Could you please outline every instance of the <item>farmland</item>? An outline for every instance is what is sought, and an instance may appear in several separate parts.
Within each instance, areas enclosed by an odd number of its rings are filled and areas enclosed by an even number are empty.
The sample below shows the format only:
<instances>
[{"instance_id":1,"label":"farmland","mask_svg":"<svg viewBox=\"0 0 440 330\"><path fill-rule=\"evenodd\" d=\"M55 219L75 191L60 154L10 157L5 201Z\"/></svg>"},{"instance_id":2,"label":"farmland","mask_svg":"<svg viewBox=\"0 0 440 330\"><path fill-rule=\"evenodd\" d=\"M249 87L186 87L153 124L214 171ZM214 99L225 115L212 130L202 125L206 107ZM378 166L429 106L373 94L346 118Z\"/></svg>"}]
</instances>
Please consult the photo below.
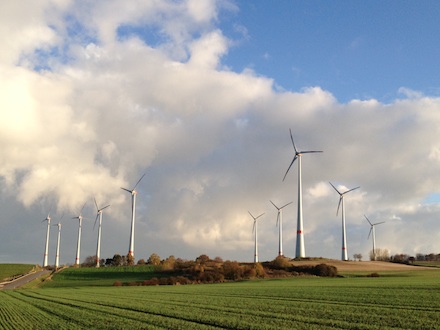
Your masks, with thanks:
<instances>
[{"instance_id":1,"label":"farmland","mask_svg":"<svg viewBox=\"0 0 440 330\"><path fill-rule=\"evenodd\" d=\"M0 267L0 282L5 279L11 278L16 276L30 272L35 266L36 265L24 264L1 264Z\"/></svg>"},{"instance_id":2,"label":"farmland","mask_svg":"<svg viewBox=\"0 0 440 330\"><path fill-rule=\"evenodd\" d=\"M188 329L228 328L241 329L328 329L332 328L349 329L389 329L393 328L416 329L440 329L440 270L426 270L396 271L380 277L357 277L335 278L302 277L282 279L256 280L221 284L141 287L92 287L88 286L62 287L45 287L35 290L20 290L0 292L0 328L9 329L31 328L35 329L54 328L66 329L95 328L118 329L122 328L141 329L175 328Z\"/></svg>"}]
</instances>

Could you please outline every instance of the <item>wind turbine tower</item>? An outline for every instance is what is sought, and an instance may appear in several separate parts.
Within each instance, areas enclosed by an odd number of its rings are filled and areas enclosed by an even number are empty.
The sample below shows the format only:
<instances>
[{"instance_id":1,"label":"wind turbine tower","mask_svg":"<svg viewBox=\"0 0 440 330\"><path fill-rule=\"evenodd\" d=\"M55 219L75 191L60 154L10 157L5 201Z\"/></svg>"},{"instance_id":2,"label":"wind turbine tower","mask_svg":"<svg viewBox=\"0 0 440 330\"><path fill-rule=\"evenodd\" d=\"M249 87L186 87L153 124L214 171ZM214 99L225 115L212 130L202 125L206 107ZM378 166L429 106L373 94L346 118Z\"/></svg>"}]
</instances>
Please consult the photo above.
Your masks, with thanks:
<instances>
[{"instance_id":1,"label":"wind turbine tower","mask_svg":"<svg viewBox=\"0 0 440 330\"><path fill-rule=\"evenodd\" d=\"M129 250L128 254L132 256L134 259L134 244L135 224L135 214L136 198L137 192L135 189L145 175L144 173L135 185L131 190L124 188L120 188L128 192L132 195L132 217L131 226L130 237Z\"/></svg>"},{"instance_id":2,"label":"wind turbine tower","mask_svg":"<svg viewBox=\"0 0 440 330\"><path fill-rule=\"evenodd\" d=\"M282 209L287 206L293 203L294 202L290 202L281 207L279 207L274 203L270 200L270 201L273 205L278 211L277 216L277 224L279 227L279 237L278 256L283 256L283 244L282 229L283 231L282 224Z\"/></svg>"},{"instance_id":3,"label":"wind turbine tower","mask_svg":"<svg viewBox=\"0 0 440 330\"><path fill-rule=\"evenodd\" d=\"M364 216L370 225L370 231L368 236L368 240L370 236L372 233L373 249L373 257L374 261L376 260L375 243L375 226L380 224L385 223L385 221L372 224L365 214Z\"/></svg>"},{"instance_id":4,"label":"wind turbine tower","mask_svg":"<svg viewBox=\"0 0 440 330\"><path fill-rule=\"evenodd\" d=\"M111 205L108 205L100 209L99 208L95 198L94 200L97 211L97 214L94 225L95 228L96 222L98 219L99 218L98 237L97 243L96 258L96 267L99 268L100 266L100 261L101 241L101 236L102 218L103 210L109 207Z\"/></svg>"},{"instance_id":5,"label":"wind turbine tower","mask_svg":"<svg viewBox=\"0 0 440 330\"><path fill-rule=\"evenodd\" d=\"M79 215L76 217L71 218L74 219L78 219L79 223L78 233L77 248L75 263L75 266L79 266L80 262L80 251L81 239L82 225L83 215L82 217L82 212L86 204L87 203L85 203L82 208Z\"/></svg>"},{"instance_id":6,"label":"wind turbine tower","mask_svg":"<svg viewBox=\"0 0 440 330\"><path fill-rule=\"evenodd\" d=\"M58 227L58 230L57 245L55 259L55 268L56 270L59 266L60 254L60 247L61 229L61 222L57 223L59 224L53 225Z\"/></svg>"},{"instance_id":7,"label":"wind turbine tower","mask_svg":"<svg viewBox=\"0 0 440 330\"><path fill-rule=\"evenodd\" d=\"M289 171L296 159L298 159L298 202L297 225L297 230L296 249L295 258L305 258L304 234L303 223L302 198L302 191L301 156L307 153L319 153L323 151L301 151L297 149L293 139L292 133L289 128L291 139L295 153L293 159L288 168L284 176L283 181L284 181Z\"/></svg>"},{"instance_id":8,"label":"wind turbine tower","mask_svg":"<svg viewBox=\"0 0 440 330\"><path fill-rule=\"evenodd\" d=\"M50 221L51 223L50 210L45 220L42 222L47 221L47 228L46 239L45 250L44 254L43 267L47 267L48 265L48 254L49 244L50 226Z\"/></svg>"},{"instance_id":9,"label":"wind turbine tower","mask_svg":"<svg viewBox=\"0 0 440 330\"><path fill-rule=\"evenodd\" d=\"M260 214L259 216L255 217L248 211L251 216L254 220L253 227L253 231L255 235L254 237L255 241L254 254L254 263L258 263L258 243L257 226L257 219L264 215L264 213Z\"/></svg>"},{"instance_id":10,"label":"wind turbine tower","mask_svg":"<svg viewBox=\"0 0 440 330\"><path fill-rule=\"evenodd\" d=\"M341 260L346 261L348 260L347 244L346 239L346 227L345 216L344 195L348 193L361 187L356 187L346 191L342 193L330 182L329 181L330 184L339 195L340 197L336 214L338 216L339 208L342 207L342 212L341 210L342 216L342 253Z\"/></svg>"}]
</instances>

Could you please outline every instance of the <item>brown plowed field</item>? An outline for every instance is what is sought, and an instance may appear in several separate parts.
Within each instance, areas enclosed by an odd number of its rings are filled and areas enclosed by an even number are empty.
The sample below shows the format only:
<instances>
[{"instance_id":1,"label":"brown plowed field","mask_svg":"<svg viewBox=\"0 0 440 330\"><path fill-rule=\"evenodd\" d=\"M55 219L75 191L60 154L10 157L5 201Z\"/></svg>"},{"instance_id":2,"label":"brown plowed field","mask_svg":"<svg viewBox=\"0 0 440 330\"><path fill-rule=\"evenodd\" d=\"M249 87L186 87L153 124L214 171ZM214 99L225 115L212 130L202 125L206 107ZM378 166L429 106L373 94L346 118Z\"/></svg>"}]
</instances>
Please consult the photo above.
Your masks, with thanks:
<instances>
[{"instance_id":1,"label":"brown plowed field","mask_svg":"<svg viewBox=\"0 0 440 330\"><path fill-rule=\"evenodd\" d=\"M335 266L338 270L338 272L363 272L398 271L404 271L423 270L423 269L430 270L434 269L431 267L426 267L409 265L393 263L389 262L373 261L345 261L329 259L320 259L316 260L310 260L292 261L292 265L314 265L322 263Z\"/></svg>"}]
</instances>

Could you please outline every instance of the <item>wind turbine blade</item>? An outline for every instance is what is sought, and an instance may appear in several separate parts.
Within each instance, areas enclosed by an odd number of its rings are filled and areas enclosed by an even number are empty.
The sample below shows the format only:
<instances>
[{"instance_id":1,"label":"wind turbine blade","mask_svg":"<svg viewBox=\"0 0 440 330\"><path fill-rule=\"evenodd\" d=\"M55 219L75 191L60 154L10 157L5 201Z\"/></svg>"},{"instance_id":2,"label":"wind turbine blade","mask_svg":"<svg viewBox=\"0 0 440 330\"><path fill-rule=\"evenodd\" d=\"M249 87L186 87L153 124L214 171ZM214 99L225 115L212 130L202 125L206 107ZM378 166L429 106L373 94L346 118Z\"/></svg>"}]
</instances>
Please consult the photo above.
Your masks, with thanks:
<instances>
[{"instance_id":1,"label":"wind turbine blade","mask_svg":"<svg viewBox=\"0 0 440 330\"><path fill-rule=\"evenodd\" d=\"M85 203L84 203L83 207L82 207L80 212L79 215L80 217L82 214L82 212L84 208L85 207L87 202Z\"/></svg>"},{"instance_id":2,"label":"wind turbine blade","mask_svg":"<svg viewBox=\"0 0 440 330\"><path fill-rule=\"evenodd\" d=\"M342 195L337 189L330 181L329 183L339 195Z\"/></svg>"},{"instance_id":3,"label":"wind turbine blade","mask_svg":"<svg viewBox=\"0 0 440 330\"><path fill-rule=\"evenodd\" d=\"M133 189L131 190L135 190L136 186L138 185L145 175L145 173L144 173L135 185Z\"/></svg>"},{"instance_id":4,"label":"wind turbine blade","mask_svg":"<svg viewBox=\"0 0 440 330\"><path fill-rule=\"evenodd\" d=\"M123 188L121 186L121 189L126 191L132 194L134 192L131 190L127 190L129 189Z\"/></svg>"},{"instance_id":5,"label":"wind turbine blade","mask_svg":"<svg viewBox=\"0 0 440 330\"><path fill-rule=\"evenodd\" d=\"M301 154L310 153L321 153L324 151L301 151Z\"/></svg>"},{"instance_id":6,"label":"wind turbine blade","mask_svg":"<svg viewBox=\"0 0 440 330\"><path fill-rule=\"evenodd\" d=\"M256 231L255 230L256 220L254 220L252 232Z\"/></svg>"},{"instance_id":7,"label":"wind turbine blade","mask_svg":"<svg viewBox=\"0 0 440 330\"><path fill-rule=\"evenodd\" d=\"M345 194L352 191L360 188L360 186L353 188L343 193L344 194Z\"/></svg>"},{"instance_id":8,"label":"wind turbine blade","mask_svg":"<svg viewBox=\"0 0 440 330\"><path fill-rule=\"evenodd\" d=\"M98 213L95 219L94 225L93 228L94 231L95 227L97 221L99 217L99 213Z\"/></svg>"},{"instance_id":9,"label":"wind turbine blade","mask_svg":"<svg viewBox=\"0 0 440 330\"><path fill-rule=\"evenodd\" d=\"M290 202L279 208L282 209L287 206L293 203L293 202L294 201Z\"/></svg>"},{"instance_id":10,"label":"wind turbine blade","mask_svg":"<svg viewBox=\"0 0 440 330\"><path fill-rule=\"evenodd\" d=\"M263 213L261 214L255 218L255 220L259 218L265 214L266 213Z\"/></svg>"},{"instance_id":11,"label":"wind turbine blade","mask_svg":"<svg viewBox=\"0 0 440 330\"><path fill-rule=\"evenodd\" d=\"M365 214L364 216L370 225L373 226L373 225L367 217Z\"/></svg>"},{"instance_id":12,"label":"wind turbine blade","mask_svg":"<svg viewBox=\"0 0 440 330\"><path fill-rule=\"evenodd\" d=\"M97 210L99 210L98 203L97 205L96 198L94 198L94 202Z\"/></svg>"},{"instance_id":13,"label":"wind turbine blade","mask_svg":"<svg viewBox=\"0 0 440 330\"><path fill-rule=\"evenodd\" d=\"M368 239L369 239L370 236L373 228L373 226L371 226L367 240Z\"/></svg>"},{"instance_id":14,"label":"wind turbine blade","mask_svg":"<svg viewBox=\"0 0 440 330\"><path fill-rule=\"evenodd\" d=\"M336 214L337 216L338 214L341 203L343 199L342 195L341 194L339 201Z\"/></svg>"},{"instance_id":15,"label":"wind turbine blade","mask_svg":"<svg viewBox=\"0 0 440 330\"><path fill-rule=\"evenodd\" d=\"M251 213L249 210L248 212L255 221L255 218Z\"/></svg>"},{"instance_id":16,"label":"wind turbine blade","mask_svg":"<svg viewBox=\"0 0 440 330\"><path fill-rule=\"evenodd\" d=\"M385 223L385 221L381 222L375 223L372 225L377 225Z\"/></svg>"},{"instance_id":17,"label":"wind turbine blade","mask_svg":"<svg viewBox=\"0 0 440 330\"><path fill-rule=\"evenodd\" d=\"M284 181L288 173L294 162L297 158L297 157L296 153L295 155L286 172L283 178L283 182Z\"/></svg>"},{"instance_id":18,"label":"wind turbine blade","mask_svg":"<svg viewBox=\"0 0 440 330\"><path fill-rule=\"evenodd\" d=\"M298 154L298 151L294 142L291 129L289 128L290 135L291 139L295 152L295 154Z\"/></svg>"},{"instance_id":19,"label":"wind turbine blade","mask_svg":"<svg viewBox=\"0 0 440 330\"><path fill-rule=\"evenodd\" d=\"M279 209L270 199L270 201L274 207L278 209L279 211Z\"/></svg>"},{"instance_id":20,"label":"wind turbine blade","mask_svg":"<svg viewBox=\"0 0 440 330\"><path fill-rule=\"evenodd\" d=\"M109 205L106 206L100 209L100 211L101 211L111 206Z\"/></svg>"},{"instance_id":21,"label":"wind turbine blade","mask_svg":"<svg viewBox=\"0 0 440 330\"><path fill-rule=\"evenodd\" d=\"M278 211L277 218L276 226L278 226L280 217L280 211L279 213Z\"/></svg>"}]
</instances>

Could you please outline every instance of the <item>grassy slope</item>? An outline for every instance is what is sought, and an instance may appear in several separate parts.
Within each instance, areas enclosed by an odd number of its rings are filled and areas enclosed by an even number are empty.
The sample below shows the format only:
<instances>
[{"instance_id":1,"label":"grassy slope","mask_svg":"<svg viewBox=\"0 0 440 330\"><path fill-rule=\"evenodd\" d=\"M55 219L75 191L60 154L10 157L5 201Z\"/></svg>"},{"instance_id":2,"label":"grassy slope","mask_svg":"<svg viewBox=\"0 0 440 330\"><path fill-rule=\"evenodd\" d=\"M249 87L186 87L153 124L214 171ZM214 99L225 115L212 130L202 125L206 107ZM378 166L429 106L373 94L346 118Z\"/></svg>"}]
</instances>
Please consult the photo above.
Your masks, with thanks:
<instances>
[{"instance_id":1,"label":"grassy slope","mask_svg":"<svg viewBox=\"0 0 440 330\"><path fill-rule=\"evenodd\" d=\"M53 275L51 280L44 283L44 287L68 287L91 286L112 286L115 281L130 282L147 280L153 277L159 277L160 274L155 273L155 266L126 266L128 267L84 268L67 268Z\"/></svg>"},{"instance_id":2,"label":"grassy slope","mask_svg":"<svg viewBox=\"0 0 440 330\"><path fill-rule=\"evenodd\" d=\"M35 265L25 264L0 264L0 282L3 280L16 276L28 273L29 272L35 267Z\"/></svg>"},{"instance_id":3,"label":"grassy slope","mask_svg":"<svg viewBox=\"0 0 440 330\"><path fill-rule=\"evenodd\" d=\"M124 283L135 282L139 282L156 277L168 276L167 274L161 273L156 273L154 266L144 265L146 266L118 267L86 268L67 268L53 275L51 279L44 282L42 287L51 288L91 286L112 286L116 281L120 281ZM348 277L364 276L373 273L377 273L381 276L396 276L400 277L412 275L420 271L435 271L439 268L432 268L397 264L386 262L371 262L367 261L361 262L350 261L330 260L326 259L324 260L312 260L296 261L292 264L299 265L312 265L321 263L325 263L336 267L341 275Z\"/></svg>"}]
</instances>

